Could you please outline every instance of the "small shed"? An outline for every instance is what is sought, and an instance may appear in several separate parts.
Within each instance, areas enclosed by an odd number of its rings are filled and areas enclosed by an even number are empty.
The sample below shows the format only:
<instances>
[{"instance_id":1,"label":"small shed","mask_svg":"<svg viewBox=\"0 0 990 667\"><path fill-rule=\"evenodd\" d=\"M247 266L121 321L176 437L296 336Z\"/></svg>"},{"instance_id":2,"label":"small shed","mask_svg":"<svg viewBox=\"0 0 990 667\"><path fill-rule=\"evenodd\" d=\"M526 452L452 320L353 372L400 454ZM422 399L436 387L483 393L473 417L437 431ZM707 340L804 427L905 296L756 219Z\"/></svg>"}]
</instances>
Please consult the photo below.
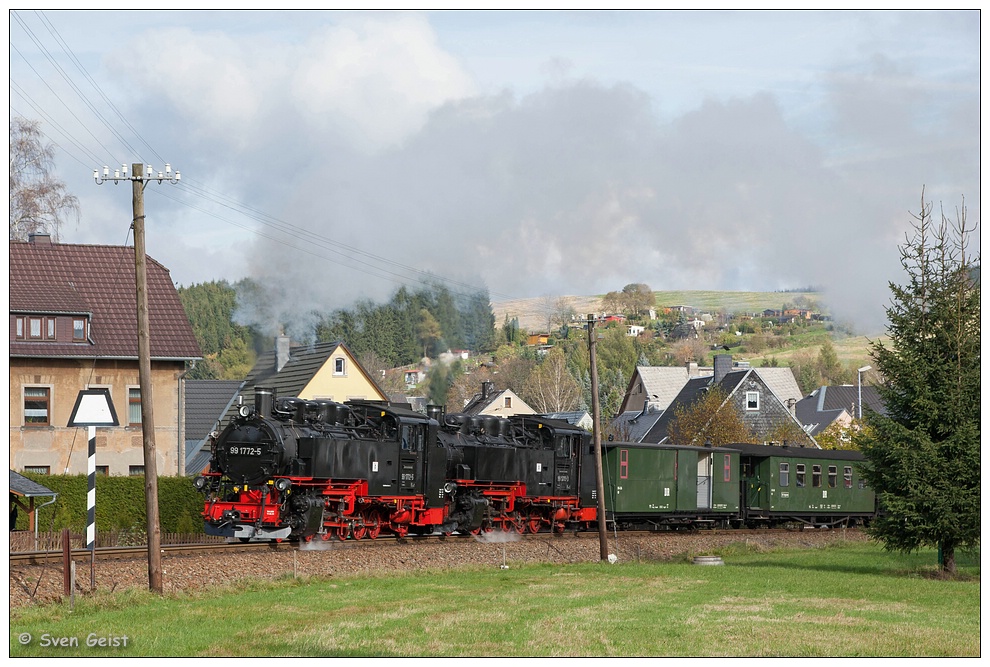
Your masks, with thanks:
<instances>
[{"instance_id":1,"label":"small shed","mask_svg":"<svg viewBox=\"0 0 990 667\"><path fill-rule=\"evenodd\" d=\"M57 498L57 493L11 470L9 474L10 514L10 531L14 532L19 508L28 513L29 519L29 530L34 531L36 526L35 515L36 508L35 499L41 497L52 497L52 502Z\"/></svg>"}]
</instances>

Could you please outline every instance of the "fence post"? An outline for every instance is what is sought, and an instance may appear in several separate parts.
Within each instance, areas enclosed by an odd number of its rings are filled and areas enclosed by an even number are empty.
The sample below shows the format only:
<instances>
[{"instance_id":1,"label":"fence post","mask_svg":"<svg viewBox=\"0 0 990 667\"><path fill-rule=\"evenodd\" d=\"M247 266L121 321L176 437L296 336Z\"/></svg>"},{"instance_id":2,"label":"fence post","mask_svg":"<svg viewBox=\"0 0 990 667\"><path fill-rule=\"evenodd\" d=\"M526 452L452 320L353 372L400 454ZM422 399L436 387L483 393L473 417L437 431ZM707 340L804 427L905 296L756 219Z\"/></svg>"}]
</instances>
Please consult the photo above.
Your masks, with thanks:
<instances>
[{"instance_id":1,"label":"fence post","mask_svg":"<svg viewBox=\"0 0 990 667\"><path fill-rule=\"evenodd\" d=\"M67 598L71 592L71 564L71 550L69 529L65 528L62 532L63 575L63 593Z\"/></svg>"}]
</instances>

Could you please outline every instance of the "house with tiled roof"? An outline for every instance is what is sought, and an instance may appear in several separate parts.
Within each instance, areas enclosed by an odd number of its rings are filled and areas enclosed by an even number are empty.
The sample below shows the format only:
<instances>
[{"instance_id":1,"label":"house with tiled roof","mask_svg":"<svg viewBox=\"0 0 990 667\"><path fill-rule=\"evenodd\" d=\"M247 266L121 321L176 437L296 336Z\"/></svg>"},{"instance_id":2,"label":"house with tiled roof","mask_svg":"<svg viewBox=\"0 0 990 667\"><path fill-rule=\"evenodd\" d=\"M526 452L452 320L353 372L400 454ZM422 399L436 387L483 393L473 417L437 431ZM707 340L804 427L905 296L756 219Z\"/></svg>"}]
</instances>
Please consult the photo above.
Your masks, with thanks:
<instances>
[{"instance_id":1,"label":"house with tiled roof","mask_svg":"<svg viewBox=\"0 0 990 667\"><path fill-rule=\"evenodd\" d=\"M877 389L873 386L837 385L839 386L822 386L797 402L795 409L796 418L813 438L835 423L844 428L850 426L854 419L858 419L860 395L862 396L862 411L872 411L886 415L885 407Z\"/></svg>"},{"instance_id":2,"label":"house with tiled roof","mask_svg":"<svg viewBox=\"0 0 990 667\"><path fill-rule=\"evenodd\" d=\"M303 345L293 345L287 336L278 336L274 350L260 355L254 367L245 380L236 399L228 410L224 421L235 415L238 403L253 405L256 386L274 390L276 397L296 397L309 400L322 399L341 403L351 400L387 401L388 397L343 342L328 342Z\"/></svg>"},{"instance_id":3,"label":"house with tiled roof","mask_svg":"<svg viewBox=\"0 0 990 667\"><path fill-rule=\"evenodd\" d=\"M81 389L108 388L121 426L97 428L96 461L98 472L115 475L144 474L144 460L139 373L134 248L130 246L81 245L53 243L49 235L35 234L27 241L9 241L10 470L57 474L87 472L87 433L66 426ZM182 474L184 438L180 425L180 388L188 364L203 357L167 268L148 257L147 268L152 389L158 474L166 475Z\"/></svg>"},{"instance_id":4,"label":"house with tiled roof","mask_svg":"<svg viewBox=\"0 0 990 667\"><path fill-rule=\"evenodd\" d=\"M493 383L489 381L484 381L481 386L481 391L470 399L460 411L465 414L476 415L488 415L504 417L520 414L536 414L535 410L510 389L496 390Z\"/></svg>"}]
</instances>

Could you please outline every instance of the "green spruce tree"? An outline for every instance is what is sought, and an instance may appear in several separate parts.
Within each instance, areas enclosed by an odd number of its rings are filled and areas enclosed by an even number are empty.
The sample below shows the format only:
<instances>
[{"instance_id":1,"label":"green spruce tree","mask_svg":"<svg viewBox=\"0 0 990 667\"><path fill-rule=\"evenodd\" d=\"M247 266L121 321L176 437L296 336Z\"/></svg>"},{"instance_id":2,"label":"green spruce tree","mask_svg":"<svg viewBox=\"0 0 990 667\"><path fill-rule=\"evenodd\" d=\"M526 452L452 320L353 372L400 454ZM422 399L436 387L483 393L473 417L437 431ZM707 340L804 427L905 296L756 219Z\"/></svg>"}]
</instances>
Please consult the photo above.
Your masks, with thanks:
<instances>
[{"instance_id":1,"label":"green spruce tree","mask_svg":"<svg viewBox=\"0 0 990 667\"><path fill-rule=\"evenodd\" d=\"M967 228L964 206L952 224L943 213L940 224L932 221L932 206L923 202L913 227L913 234L900 249L901 262L908 279L905 285L890 285L893 296L887 311L890 347L878 342L872 345L872 356L884 382L878 387L888 414L863 413L867 427L854 438L870 463L863 474L877 494L882 512L869 531L889 550L909 552L924 546L937 547L943 572L955 572L955 550L978 546L980 538L980 305L979 258L970 255L968 245L974 228Z\"/></svg>"}]
</instances>

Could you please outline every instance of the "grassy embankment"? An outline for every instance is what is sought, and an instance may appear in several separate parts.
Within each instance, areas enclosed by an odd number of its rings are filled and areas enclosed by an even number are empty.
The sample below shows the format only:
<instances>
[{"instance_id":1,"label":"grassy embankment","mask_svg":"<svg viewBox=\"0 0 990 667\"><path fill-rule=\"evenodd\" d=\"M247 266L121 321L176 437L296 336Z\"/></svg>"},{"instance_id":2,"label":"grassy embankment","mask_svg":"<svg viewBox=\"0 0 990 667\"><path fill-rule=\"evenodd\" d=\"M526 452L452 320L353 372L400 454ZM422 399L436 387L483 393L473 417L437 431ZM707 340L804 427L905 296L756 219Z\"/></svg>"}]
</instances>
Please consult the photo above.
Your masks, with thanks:
<instances>
[{"instance_id":1,"label":"grassy embankment","mask_svg":"<svg viewBox=\"0 0 990 667\"><path fill-rule=\"evenodd\" d=\"M721 551L725 567L699 567L686 562L516 566L505 569L464 568L441 572L316 580L284 580L160 599L134 592L78 600L73 611L66 604L11 612L10 656L112 656L736 656L980 656L979 555L959 555L960 579L946 582L933 577L934 554L890 555L871 543L849 542L823 549L759 553L739 543ZM87 639L126 637L127 647L87 647ZM77 641L78 647L42 647L43 636Z\"/></svg>"}]
</instances>

